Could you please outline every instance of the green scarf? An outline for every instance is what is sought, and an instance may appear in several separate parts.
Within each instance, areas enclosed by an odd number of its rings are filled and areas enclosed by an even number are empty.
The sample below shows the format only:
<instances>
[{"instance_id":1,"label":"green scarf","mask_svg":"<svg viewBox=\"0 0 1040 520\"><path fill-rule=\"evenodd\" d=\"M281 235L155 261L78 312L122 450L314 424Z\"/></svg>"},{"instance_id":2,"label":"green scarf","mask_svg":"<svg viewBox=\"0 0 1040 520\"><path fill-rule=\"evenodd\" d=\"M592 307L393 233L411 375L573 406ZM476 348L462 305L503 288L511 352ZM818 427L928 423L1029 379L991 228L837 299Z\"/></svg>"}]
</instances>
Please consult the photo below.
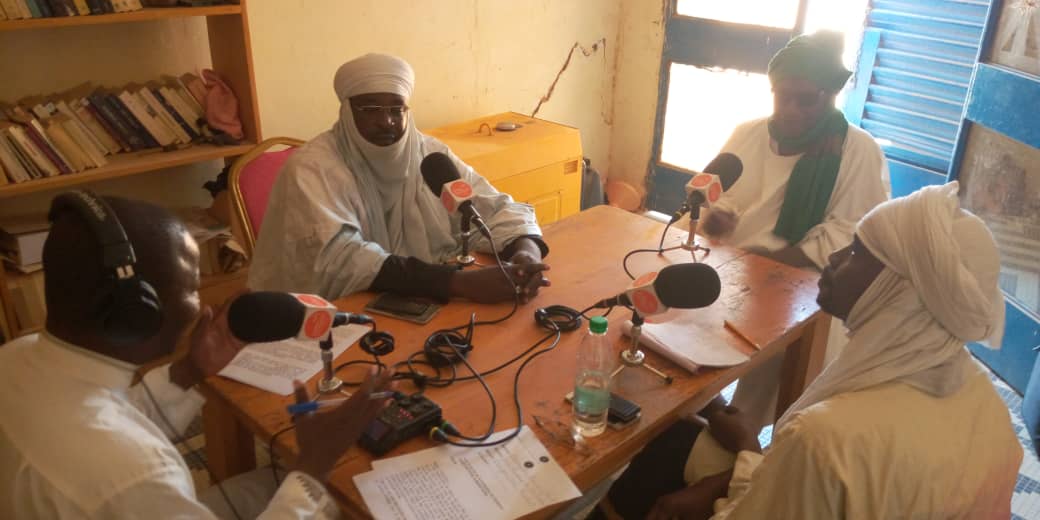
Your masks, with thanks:
<instances>
[{"instance_id":1,"label":"green scarf","mask_svg":"<svg viewBox=\"0 0 1040 520\"><path fill-rule=\"evenodd\" d=\"M799 243L811 228L822 222L836 182L841 161L841 155L848 128L848 122L840 111L832 109L830 113L821 118L817 124L802 136L795 138L783 138L770 120L769 132L772 139L783 149L806 149L805 153L795 164L786 189L785 198L773 232L793 245Z\"/></svg>"}]
</instances>

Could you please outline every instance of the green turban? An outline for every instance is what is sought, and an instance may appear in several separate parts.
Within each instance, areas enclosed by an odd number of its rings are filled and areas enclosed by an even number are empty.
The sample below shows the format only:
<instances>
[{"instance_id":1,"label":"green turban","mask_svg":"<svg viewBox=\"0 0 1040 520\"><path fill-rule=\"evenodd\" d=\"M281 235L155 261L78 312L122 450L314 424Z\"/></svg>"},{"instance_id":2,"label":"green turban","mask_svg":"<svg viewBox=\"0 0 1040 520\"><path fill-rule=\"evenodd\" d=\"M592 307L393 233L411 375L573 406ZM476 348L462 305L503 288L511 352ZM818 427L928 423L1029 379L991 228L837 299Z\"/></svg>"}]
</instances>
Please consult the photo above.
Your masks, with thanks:
<instances>
[{"instance_id":1,"label":"green turban","mask_svg":"<svg viewBox=\"0 0 1040 520\"><path fill-rule=\"evenodd\" d=\"M810 35L802 35L794 38L772 58L768 66L768 76L773 86L780 80L788 78L799 78L808 80L828 92L837 92L842 88L852 73L843 66L842 57L844 43L842 34L834 31L820 31Z\"/></svg>"}]
</instances>

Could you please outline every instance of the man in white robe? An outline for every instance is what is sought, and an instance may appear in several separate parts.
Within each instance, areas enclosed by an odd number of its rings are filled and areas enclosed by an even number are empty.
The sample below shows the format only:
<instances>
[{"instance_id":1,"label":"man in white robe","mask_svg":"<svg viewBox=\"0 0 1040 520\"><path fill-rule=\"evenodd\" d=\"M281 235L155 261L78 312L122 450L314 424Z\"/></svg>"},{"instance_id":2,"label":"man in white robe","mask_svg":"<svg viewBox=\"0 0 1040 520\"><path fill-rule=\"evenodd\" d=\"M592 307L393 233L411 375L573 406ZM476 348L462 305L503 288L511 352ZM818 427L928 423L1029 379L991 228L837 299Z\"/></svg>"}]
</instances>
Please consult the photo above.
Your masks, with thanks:
<instances>
[{"instance_id":1,"label":"man in white robe","mask_svg":"<svg viewBox=\"0 0 1040 520\"><path fill-rule=\"evenodd\" d=\"M439 141L417 131L407 105L415 84L412 66L398 57L371 53L340 66L333 84L341 105L339 118L331 130L316 137L294 153L283 168L273 188L250 269L249 284L252 289L316 293L333 300L363 290L385 291L445 300L456 295L485 303L515 298L514 283L525 301L548 283L541 274L548 267L541 262L547 251L531 206L514 202L509 195L500 193ZM450 216L423 180L419 167L424 158L435 151L448 155L475 193L474 205L485 220L511 279L507 280L496 267L459 269L442 263L455 257L460 250L460 215ZM494 246L482 237L474 242L475 249L490 253Z\"/></svg>"},{"instance_id":2,"label":"man in white robe","mask_svg":"<svg viewBox=\"0 0 1040 520\"><path fill-rule=\"evenodd\" d=\"M386 402L368 399L371 391L389 387L389 376L370 378L350 400L328 411L298 416L294 424L299 453L289 473L277 484L268 467L231 478L206 490L196 490L190 468L173 442L198 414L204 401L196 385L225 367L244 345L231 335L227 321L227 304L219 312L200 308L198 293L198 247L185 227L165 210L149 204L121 199L104 199L124 230L137 261L132 272L153 287L161 310L161 327L149 337L123 338L110 334L109 328L135 328L128 322L141 313L126 313L127 297L120 312L110 296L116 273L102 267L102 256L113 257L113 242L104 247L81 214L67 209L52 209L52 226L43 249L47 318L44 332L18 338L0 347L0 519L249 518L280 519L339 518L338 506L323 484L329 473ZM187 338L187 353L168 364L148 371L140 382L133 382L141 367L171 356L180 338ZM297 400L307 399L306 390L297 388ZM97 204L98 211L105 215L109 209Z\"/></svg>"},{"instance_id":3,"label":"man in white robe","mask_svg":"<svg viewBox=\"0 0 1040 520\"><path fill-rule=\"evenodd\" d=\"M889 187L887 163L878 145L868 133L849 124L835 106L835 97L851 74L842 64L842 35L823 31L794 39L771 60L768 71L774 94L774 113L769 117L746 122L736 129L721 151L735 154L743 162L743 174L704 219L701 231L714 239L800 268L823 269L830 254L850 243L855 223L876 205L888 199ZM759 427L772 423L775 416L776 388L784 357L778 356L749 373L738 385L732 403L750 413ZM831 361L845 344L841 323L832 322L826 360ZM717 399L708 413L724 403Z\"/></svg>"},{"instance_id":4,"label":"man in white robe","mask_svg":"<svg viewBox=\"0 0 1040 520\"><path fill-rule=\"evenodd\" d=\"M853 244L831 255L820 282L819 305L846 322L850 344L778 421L773 441L764 455L747 417L733 406L709 416L709 431L723 446L737 454L734 469L703 478L695 477L697 460L688 460L686 477L695 484L659 499L648 517L654 519L710 517L715 519L902 518L984 519L1008 518L1022 451L1011 425L1009 414L987 376L965 349L965 342L983 341L993 348L1000 347L1004 324L1004 298L998 286L1000 262L994 238L979 218L959 208L956 181L945 186L927 187L911 195L882 204L860 221Z\"/></svg>"}]
</instances>

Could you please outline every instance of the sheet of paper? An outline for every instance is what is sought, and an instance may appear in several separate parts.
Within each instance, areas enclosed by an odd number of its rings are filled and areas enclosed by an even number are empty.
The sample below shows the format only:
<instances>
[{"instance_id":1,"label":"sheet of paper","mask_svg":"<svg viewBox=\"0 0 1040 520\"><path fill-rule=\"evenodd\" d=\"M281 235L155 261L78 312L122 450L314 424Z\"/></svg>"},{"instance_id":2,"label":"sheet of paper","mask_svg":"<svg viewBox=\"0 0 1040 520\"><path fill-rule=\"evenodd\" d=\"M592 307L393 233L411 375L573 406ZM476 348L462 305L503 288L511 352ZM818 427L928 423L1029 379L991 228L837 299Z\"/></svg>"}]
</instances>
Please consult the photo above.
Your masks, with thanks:
<instances>
[{"instance_id":1,"label":"sheet of paper","mask_svg":"<svg viewBox=\"0 0 1040 520\"><path fill-rule=\"evenodd\" d=\"M556 503L579 497L581 493L528 427L524 427L516 438L499 446L476 448L442 446L374 462L373 471L355 476L354 481L375 519L424 520L432 518L458 520L507 520L519 517ZM511 430L496 433L491 440L510 434Z\"/></svg>"},{"instance_id":2,"label":"sheet of paper","mask_svg":"<svg viewBox=\"0 0 1040 520\"><path fill-rule=\"evenodd\" d=\"M292 339L276 342L250 344L241 350L231 362L219 374L234 380L284 396L293 393L292 383L294 379L305 381L322 369L321 352L317 342ZM334 346L333 350L334 356L338 356L370 330L367 326L354 324L333 328Z\"/></svg>"},{"instance_id":3,"label":"sheet of paper","mask_svg":"<svg viewBox=\"0 0 1040 520\"><path fill-rule=\"evenodd\" d=\"M724 330L721 322L717 324L717 330L711 330L711 324L705 324L692 313L682 313L674 320L661 323L644 323L639 343L657 352L691 372L695 372L700 366L721 367L735 366L748 360L749 356L733 347L729 342L738 342L744 340L728 337L732 334L725 330L720 338L719 330ZM630 336L632 324L630 320L623 323L623 333Z\"/></svg>"}]
</instances>

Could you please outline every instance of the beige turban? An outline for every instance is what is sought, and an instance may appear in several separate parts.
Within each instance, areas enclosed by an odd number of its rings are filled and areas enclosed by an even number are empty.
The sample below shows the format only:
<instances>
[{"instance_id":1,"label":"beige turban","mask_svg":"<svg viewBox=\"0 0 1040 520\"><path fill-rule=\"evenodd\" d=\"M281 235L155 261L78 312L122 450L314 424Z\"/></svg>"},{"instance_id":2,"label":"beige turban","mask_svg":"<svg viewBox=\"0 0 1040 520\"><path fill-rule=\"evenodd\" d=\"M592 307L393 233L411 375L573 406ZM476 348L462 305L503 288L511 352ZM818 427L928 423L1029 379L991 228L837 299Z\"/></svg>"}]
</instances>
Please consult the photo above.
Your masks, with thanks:
<instances>
[{"instance_id":1,"label":"beige turban","mask_svg":"<svg viewBox=\"0 0 1040 520\"><path fill-rule=\"evenodd\" d=\"M391 93L400 95L407 100L411 97L414 87L414 72L411 66L404 60L395 56L382 54L370 53L345 63L337 70L334 80L334 88L338 98L341 103L356 95L374 93Z\"/></svg>"},{"instance_id":2,"label":"beige turban","mask_svg":"<svg viewBox=\"0 0 1040 520\"><path fill-rule=\"evenodd\" d=\"M1004 328L1004 299L997 282L1000 268L999 254L993 237L980 218L960 209L957 195L958 183L952 182L946 185L926 187L910 195L883 203L866 215L857 226L857 237L886 266L855 304L845 323L849 330L850 342L842 352L814 381L777 423L780 427L796 412L835 395L895 382L903 383L939 398L954 394L977 367L964 347L966 342L984 341L993 348L999 348Z\"/></svg>"},{"instance_id":3,"label":"beige turban","mask_svg":"<svg viewBox=\"0 0 1040 520\"><path fill-rule=\"evenodd\" d=\"M953 182L944 186L926 187L908 196L883 203L866 215L859 224L857 234L866 247L891 270L912 283L925 306L935 319L953 335L966 342L989 340L991 345L999 347L1004 325L1004 299L998 285L1001 258L992 235L981 219L961 209L957 197L958 184Z\"/></svg>"}]
</instances>

